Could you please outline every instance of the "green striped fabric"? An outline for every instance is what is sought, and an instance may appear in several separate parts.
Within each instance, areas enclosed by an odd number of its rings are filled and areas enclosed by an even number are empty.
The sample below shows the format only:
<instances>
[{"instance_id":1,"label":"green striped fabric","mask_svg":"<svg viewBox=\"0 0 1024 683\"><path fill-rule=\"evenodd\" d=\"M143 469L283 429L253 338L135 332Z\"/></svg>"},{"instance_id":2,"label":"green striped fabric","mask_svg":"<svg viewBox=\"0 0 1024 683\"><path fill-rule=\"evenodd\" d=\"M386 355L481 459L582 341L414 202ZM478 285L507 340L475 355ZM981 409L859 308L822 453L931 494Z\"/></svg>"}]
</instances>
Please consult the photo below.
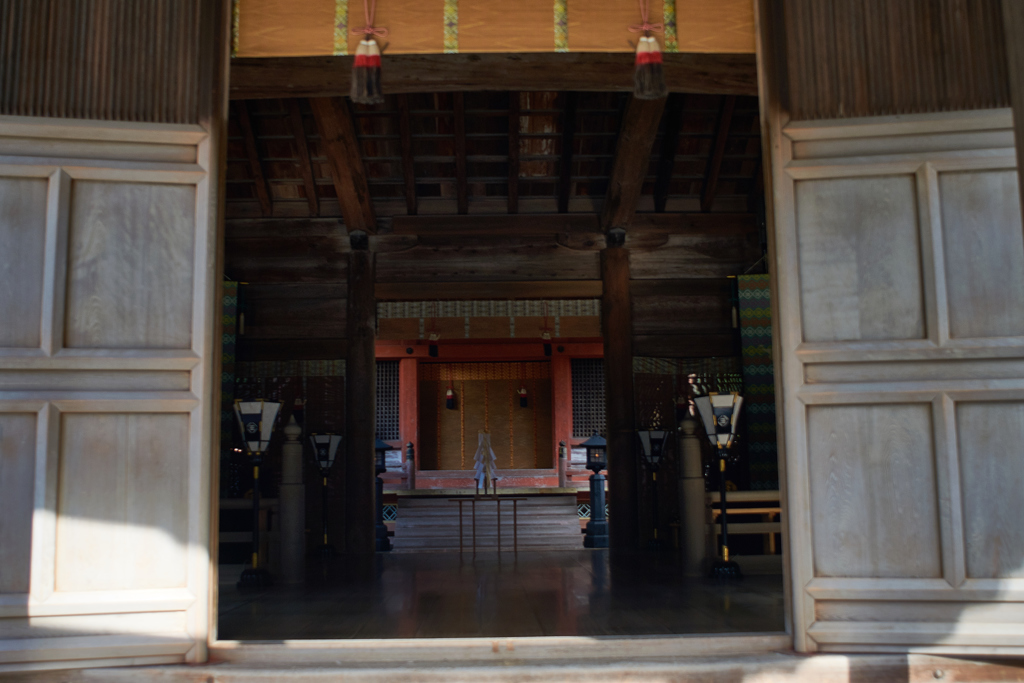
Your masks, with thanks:
<instances>
[{"instance_id":1,"label":"green striped fabric","mask_svg":"<svg viewBox=\"0 0 1024 683\"><path fill-rule=\"evenodd\" d=\"M772 354L771 310L769 274L738 276L738 304L740 321L742 364L744 391L743 423L746 431L749 459L751 488L757 490L778 490L778 464L774 376Z\"/></svg>"}]
</instances>

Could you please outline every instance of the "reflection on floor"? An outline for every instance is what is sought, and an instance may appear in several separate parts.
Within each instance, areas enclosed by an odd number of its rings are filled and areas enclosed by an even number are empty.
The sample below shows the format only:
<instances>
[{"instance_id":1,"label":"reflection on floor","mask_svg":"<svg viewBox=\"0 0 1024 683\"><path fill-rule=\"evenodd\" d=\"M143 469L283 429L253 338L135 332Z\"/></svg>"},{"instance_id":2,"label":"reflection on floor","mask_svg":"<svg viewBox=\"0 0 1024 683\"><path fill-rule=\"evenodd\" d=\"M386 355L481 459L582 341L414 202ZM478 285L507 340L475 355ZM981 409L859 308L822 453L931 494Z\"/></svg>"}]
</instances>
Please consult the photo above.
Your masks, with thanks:
<instances>
[{"instance_id":1,"label":"reflection on floor","mask_svg":"<svg viewBox=\"0 0 1024 683\"><path fill-rule=\"evenodd\" d=\"M631 553L582 550L508 553L478 553L475 560L470 553L377 553L360 566L339 558L327 568L312 563L309 582L303 587L275 587L260 593L241 593L224 577L220 592L219 639L248 640L581 635L636 635L783 631L782 577L778 576L751 576L731 585L681 577L678 564L671 553Z\"/></svg>"}]
</instances>

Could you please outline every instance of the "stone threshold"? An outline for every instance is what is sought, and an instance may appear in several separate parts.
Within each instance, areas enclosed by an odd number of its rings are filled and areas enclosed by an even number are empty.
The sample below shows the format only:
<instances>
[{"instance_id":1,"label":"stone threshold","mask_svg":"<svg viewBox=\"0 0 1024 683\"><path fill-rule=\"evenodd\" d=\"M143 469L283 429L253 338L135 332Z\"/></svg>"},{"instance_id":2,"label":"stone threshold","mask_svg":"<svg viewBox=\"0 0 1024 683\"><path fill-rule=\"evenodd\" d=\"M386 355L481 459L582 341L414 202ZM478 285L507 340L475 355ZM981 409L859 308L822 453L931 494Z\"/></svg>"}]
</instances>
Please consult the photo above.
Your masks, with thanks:
<instances>
[{"instance_id":1,"label":"stone threshold","mask_svg":"<svg viewBox=\"0 0 1024 683\"><path fill-rule=\"evenodd\" d=\"M259 662L224 662L215 664L132 667L26 674L16 680L34 683L268 683L272 682L293 683L498 683L528 681L532 683L589 683L593 681L614 681L652 683L869 683L923 683L971 681L976 683L1024 681L1024 669L1019 662L971 660L921 654L863 655L799 655L788 651L755 655L718 657L635 657L602 661L583 660L570 657L558 660L523 661L503 651L501 660L490 663L472 662L461 664L454 662L332 663L308 656L309 661Z\"/></svg>"}]
</instances>

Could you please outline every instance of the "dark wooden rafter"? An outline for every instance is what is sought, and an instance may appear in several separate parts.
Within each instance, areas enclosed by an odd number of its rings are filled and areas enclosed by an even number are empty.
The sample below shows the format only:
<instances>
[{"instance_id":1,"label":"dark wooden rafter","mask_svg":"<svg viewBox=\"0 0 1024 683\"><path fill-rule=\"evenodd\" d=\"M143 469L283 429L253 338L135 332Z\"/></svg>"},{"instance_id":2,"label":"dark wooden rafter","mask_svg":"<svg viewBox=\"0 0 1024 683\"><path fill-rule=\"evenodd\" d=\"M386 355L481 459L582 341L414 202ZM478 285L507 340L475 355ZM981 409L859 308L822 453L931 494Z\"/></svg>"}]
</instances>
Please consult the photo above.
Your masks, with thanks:
<instances>
[{"instance_id":1,"label":"dark wooden rafter","mask_svg":"<svg viewBox=\"0 0 1024 683\"><path fill-rule=\"evenodd\" d=\"M631 223L642 191L644 179L648 169L650 153L658 130L662 114L666 105L666 98L654 100L642 100L631 97L626 107L616 147L616 151L600 222L602 230L627 229Z\"/></svg>"},{"instance_id":2,"label":"dark wooden rafter","mask_svg":"<svg viewBox=\"0 0 1024 683\"><path fill-rule=\"evenodd\" d=\"M465 114L465 106L464 93L456 91L453 95L454 137L455 167L456 175L457 208L458 214L463 215L468 213L467 154L466 147Z\"/></svg>"},{"instance_id":3,"label":"dark wooden rafter","mask_svg":"<svg viewBox=\"0 0 1024 683\"><path fill-rule=\"evenodd\" d=\"M578 97L576 92L564 92L565 102L562 114L562 124L561 151L559 167L559 180L557 204L559 213L568 213L569 203L572 186L572 174L573 150L576 126Z\"/></svg>"},{"instance_id":4,"label":"dark wooden rafter","mask_svg":"<svg viewBox=\"0 0 1024 683\"><path fill-rule=\"evenodd\" d=\"M397 95L398 123L400 135L400 144L407 210L408 215L417 215L417 200L415 174L412 146L411 125L408 100L408 96L404 94Z\"/></svg>"},{"instance_id":5,"label":"dark wooden rafter","mask_svg":"<svg viewBox=\"0 0 1024 683\"><path fill-rule=\"evenodd\" d=\"M307 196L310 216L319 216L319 198L313 173L306 133L298 100L290 99L287 103L290 128L295 142L295 146L299 161L299 170Z\"/></svg>"},{"instance_id":6,"label":"dark wooden rafter","mask_svg":"<svg viewBox=\"0 0 1024 683\"><path fill-rule=\"evenodd\" d=\"M730 130L736 100L736 96L725 96L721 105L712 149L712 153L707 166L701 198L701 211L706 212L711 210L717 191L723 157Z\"/></svg>"},{"instance_id":7,"label":"dark wooden rafter","mask_svg":"<svg viewBox=\"0 0 1024 683\"><path fill-rule=\"evenodd\" d=\"M347 103L342 98L311 98L310 103L328 159L334 185L345 224L349 231L360 230L372 233L376 231L376 219L360 148Z\"/></svg>"},{"instance_id":8,"label":"dark wooden rafter","mask_svg":"<svg viewBox=\"0 0 1024 683\"><path fill-rule=\"evenodd\" d=\"M263 169L252 125L248 102L243 101L232 105L236 110L250 168L253 178L256 195L260 205L261 213L265 218L272 215L273 205L271 195Z\"/></svg>"},{"instance_id":9,"label":"dark wooden rafter","mask_svg":"<svg viewBox=\"0 0 1024 683\"><path fill-rule=\"evenodd\" d=\"M509 92L508 135L508 198L507 211L510 215L518 213L518 199L520 164L520 95L519 91Z\"/></svg>"},{"instance_id":10,"label":"dark wooden rafter","mask_svg":"<svg viewBox=\"0 0 1024 683\"><path fill-rule=\"evenodd\" d=\"M633 92L634 55L629 53L577 53L405 54L390 55L387 59L387 89L391 94L485 90L498 91L560 90ZM231 64L230 95L231 99L340 96L349 94L353 57L315 57L235 58ZM665 79L670 91L709 94L757 95L757 71L755 54L668 53L663 56Z\"/></svg>"},{"instance_id":11,"label":"dark wooden rafter","mask_svg":"<svg viewBox=\"0 0 1024 683\"><path fill-rule=\"evenodd\" d=\"M659 213L664 213L670 188L678 145L679 135L684 105L684 95L676 93L671 93L668 98L665 116L665 125L663 134L655 184L653 192L655 211Z\"/></svg>"}]
</instances>

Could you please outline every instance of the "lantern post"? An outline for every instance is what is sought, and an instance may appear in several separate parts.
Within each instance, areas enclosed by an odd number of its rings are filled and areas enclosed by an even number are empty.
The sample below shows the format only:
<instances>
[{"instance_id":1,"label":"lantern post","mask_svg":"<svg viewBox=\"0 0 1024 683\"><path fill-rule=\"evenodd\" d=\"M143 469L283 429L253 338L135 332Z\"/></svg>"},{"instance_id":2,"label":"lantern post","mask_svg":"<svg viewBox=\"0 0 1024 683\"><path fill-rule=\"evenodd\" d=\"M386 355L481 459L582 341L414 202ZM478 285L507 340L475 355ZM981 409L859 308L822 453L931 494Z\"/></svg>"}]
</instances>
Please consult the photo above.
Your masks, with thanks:
<instances>
[{"instance_id":1,"label":"lantern post","mask_svg":"<svg viewBox=\"0 0 1024 683\"><path fill-rule=\"evenodd\" d=\"M737 392L722 394L712 392L706 396L696 397L694 400L711 444L716 447L719 461L720 507L721 541L722 553L721 559L714 562L710 573L712 578L723 579L733 579L742 578L739 564L729 559L727 507L726 472L728 452L735 440L738 420L743 399Z\"/></svg>"},{"instance_id":2,"label":"lantern post","mask_svg":"<svg viewBox=\"0 0 1024 683\"><path fill-rule=\"evenodd\" d=\"M605 548L609 547L608 525L605 513L605 485L606 477L600 472L607 467L607 446L606 439L595 433L591 438L581 444L586 450L587 468L593 472L589 479L591 512L589 521L586 527L586 535L584 539L584 548Z\"/></svg>"},{"instance_id":3,"label":"lantern post","mask_svg":"<svg viewBox=\"0 0 1024 683\"><path fill-rule=\"evenodd\" d=\"M251 565L244 570L237 584L238 588L257 588L272 585L273 579L268 570L260 565L260 481L259 477L263 454L267 451L281 404L277 402L258 399L251 401L236 400L234 410L246 450L252 460L253 470L253 489L252 542Z\"/></svg>"},{"instance_id":4,"label":"lantern post","mask_svg":"<svg viewBox=\"0 0 1024 683\"><path fill-rule=\"evenodd\" d=\"M659 528L659 512L657 474L663 454L667 431L659 429L637 430L641 444L643 460L646 467L651 474L652 480L653 515L652 520L654 537L651 543L652 548L659 549L662 545L658 534Z\"/></svg>"},{"instance_id":5,"label":"lantern post","mask_svg":"<svg viewBox=\"0 0 1024 683\"><path fill-rule=\"evenodd\" d=\"M325 433L323 434L311 434L310 439L313 449L314 460L320 472L322 483L322 543L320 551L322 558L329 558L335 554L335 548L329 543L328 502L328 477L342 439L341 435L333 433Z\"/></svg>"}]
</instances>

